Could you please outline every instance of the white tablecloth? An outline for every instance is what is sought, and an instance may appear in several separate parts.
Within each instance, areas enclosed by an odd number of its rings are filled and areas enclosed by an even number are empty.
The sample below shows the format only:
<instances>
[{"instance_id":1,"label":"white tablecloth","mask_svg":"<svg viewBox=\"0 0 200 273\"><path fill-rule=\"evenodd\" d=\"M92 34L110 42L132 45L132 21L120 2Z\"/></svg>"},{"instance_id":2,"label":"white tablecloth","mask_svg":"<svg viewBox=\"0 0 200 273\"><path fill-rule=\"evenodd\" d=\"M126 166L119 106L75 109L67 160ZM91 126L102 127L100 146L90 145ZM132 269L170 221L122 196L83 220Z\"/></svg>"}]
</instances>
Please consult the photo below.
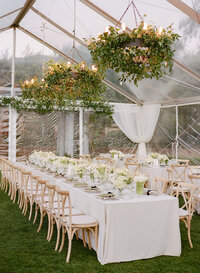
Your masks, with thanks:
<instances>
[{"instance_id":1,"label":"white tablecloth","mask_svg":"<svg viewBox=\"0 0 200 273\"><path fill-rule=\"evenodd\" d=\"M146 196L136 197L129 200L111 200L105 201L98 199L94 193L90 194L85 192L81 189L76 188L71 185L66 183L64 179L60 179L47 175L43 174L39 171L29 167L29 170L42 177L41 178L50 180L60 185L62 188L70 191L73 206L82 209L83 212L96 218L99 223L99 234L97 254L98 260L102 264L127 261L150 258L162 255L179 256L181 253L181 245L179 225L178 204L178 200L173 197L164 195L160 196Z\"/></svg>"}]
</instances>

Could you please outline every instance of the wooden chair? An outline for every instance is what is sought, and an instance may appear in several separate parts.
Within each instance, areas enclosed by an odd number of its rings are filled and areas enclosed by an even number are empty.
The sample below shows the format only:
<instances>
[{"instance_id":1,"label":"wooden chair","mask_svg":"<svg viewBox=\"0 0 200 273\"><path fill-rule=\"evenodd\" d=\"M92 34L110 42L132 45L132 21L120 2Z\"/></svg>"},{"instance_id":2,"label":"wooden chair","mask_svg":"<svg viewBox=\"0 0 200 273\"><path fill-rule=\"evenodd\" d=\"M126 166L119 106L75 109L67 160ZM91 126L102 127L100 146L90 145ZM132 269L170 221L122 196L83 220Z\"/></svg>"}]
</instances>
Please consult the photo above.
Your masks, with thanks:
<instances>
[{"instance_id":1,"label":"wooden chair","mask_svg":"<svg viewBox=\"0 0 200 273\"><path fill-rule=\"evenodd\" d=\"M58 212L58 199L56 194L55 196L55 191L56 185L48 182L46 184L46 191L48 194L48 202L46 202L47 206L46 211L47 211L48 219L48 226L47 239L49 242L52 238L53 233L54 225L56 222L57 230L57 237L55 249L56 250L58 249L60 238L60 230L61 226L59 222L55 220L59 217ZM82 213L82 211L78 209L73 208L71 209L72 215L81 215ZM69 214L69 204L66 202L64 210L65 214L65 216L68 216Z\"/></svg>"},{"instance_id":2,"label":"wooden chair","mask_svg":"<svg viewBox=\"0 0 200 273\"><path fill-rule=\"evenodd\" d=\"M200 174L196 175L198 174L188 174L188 178L191 184L199 186L198 187L198 191L195 193L194 198L194 206L195 210L197 210L198 204L200 201Z\"/></svg>"},{"instance_id":3,"label":"wooden chair","mask_svg":"<svg viewBox=\"0 0 200 273\"><path fill-rule=\"evenodd\" d=\"M66 262L69 262L70 257L71 253L72 242L74 234L80 229L82 229L83 233L83 241L85 241L84 229L85 230L87 230L88 240L89 249L91 249L90 235L90 231L92 233L95 239L95 243L96 249L97 251L98 235L98 223L95 218L90 216L84 215L73 216L72 213L71 199L70 196L69 191L64 191L62 190L58 187L56 187L56 190L58 198L58 212L56 221L59 222L62 227L62 240L59 252L63 249L65 237L65 233L67 233L68 237L68 250L67 255ZM65 211L66 201L68 205L69 203L69 214L67 217Z\"/></svg>"},{"instance_id":4,"label":"wooden chair","mask_svg":"<svg viewBox=\"0 0 200 273\"><path fill-rule=\"evenodd\" d=\"M46 187L46 180L43 180L39 178L37 178L36 181L36 188L34 200L35 206L35 215L33 223L35 223L37 218L38 212L39 209L40 213L40 221L39 226L37 230L38 233L41 229L43 223L43 219L47 212L47 206L46 201L48 201L48 197L49 196L45 195Z\"/></svg>"},{"instance_id":5,"label":"wooden chair","mask_svg":"<svg viewBox=\"0 0 200 273\"><path fill-rule=\"evenodd\" d=\"M112 165L112 159L105 157L97 157L95 158L98 164L99 162L99 164L102 163L100 164L104 163L102 164Z\"/></svg>"},{"instance_id":6,"label":"wooden chair","mask_svg":"<svg viewBox=\"0 0 200 273\"><path fill-rule=\"evenodd\" d=\"M183 197L184 203L179 210L179 216L180 220L184 222L186 227L188 231L188 240L191 248L193 248L192 242L191 239L191 222L193 214L194 208L193 204L194 206L193 200L194 196L195 196L198 189L198 186L193 184L181 182L179 182L178 185L176 193L176 195L177 199L180 195ZM185 188L187 188L190 190L186 192L185 189Z\"/></svg>"},{"instance_id":7,"label":"wooden chair","mask_svg":"<svg viewBox=\"0 0 200 273\"><path fill-rule=\"evenodd\" d=\"M134 174L134 172L138 172L140 170L141 164L139 163L133 163L125 162L125 164L126 168L133 172Z\"/></svg>"},{"instance_id":8,"label":"wooden chair","mask_svg":"<svg viewBox=\"0 0 200 273\"><path fill-rule=\"evenodd\" d=\"M168 179L170 182L170 194L175 196L177 188L179 182L184 182L185 184L187 176L187 172L189 160L177 160L177 163L175 164L171 164L171 167L169 168L167 168L168 175Z\"/></svg>"},{"instance_id":9,"label":"wooden chair","mask_svg":"<svg viewBox=\"0 0 200 273\"><path fill-rule=\"evenodd\" d=\"M30 178L31 172L28 172L22 169L21 171L20 169L21 173L21 183L19 183L18 187L19 187L21 198L22 199L21 204L22 212L25 216L26 215L28 206L28 185Z\"/></svg>"},{"instance_id":10,"label":"wooden chair","mask_svg":"<svg viewBox=\"0 0 200 273\"><path fill-rule=\"evenodd\" d=\"M84 155L80 155L80 159L82 159L86 160L91 161L91 157L90 154L86 154Z\"/></svg>"},{"instance_id":11,"label":"wooden chair","mask_svg":"<svg viewBox=\"0 0 200 273\"><path fill-rule=\"evenodd\" d=\"M192 175L200 175L200 166L188 166L188 176L189 174Z\"/></svg>"},{"instance_id":12,"label":"wooden chair","mask_svg":"<svg viewBox=\"0 0 200 273\"><path fill-rule=\"evenodd\" d=\"M137 163L138 162L138 158L137 158L136 154L135 155L134 153L132 157L126 158L125 164L126 163Z\"/></svg>"},{"instance_id":13,"label":"wooden chair","mask_svg":"<svg viewBox=\"0 0 200 273\"><path fill-rule=\"evenodd\" d=\"M152 189L157 191L160 194L167 194L167 190L170 184L170 183L167 179L160 177L155 177L152 183Z\"/></svg>"}]
</instances>

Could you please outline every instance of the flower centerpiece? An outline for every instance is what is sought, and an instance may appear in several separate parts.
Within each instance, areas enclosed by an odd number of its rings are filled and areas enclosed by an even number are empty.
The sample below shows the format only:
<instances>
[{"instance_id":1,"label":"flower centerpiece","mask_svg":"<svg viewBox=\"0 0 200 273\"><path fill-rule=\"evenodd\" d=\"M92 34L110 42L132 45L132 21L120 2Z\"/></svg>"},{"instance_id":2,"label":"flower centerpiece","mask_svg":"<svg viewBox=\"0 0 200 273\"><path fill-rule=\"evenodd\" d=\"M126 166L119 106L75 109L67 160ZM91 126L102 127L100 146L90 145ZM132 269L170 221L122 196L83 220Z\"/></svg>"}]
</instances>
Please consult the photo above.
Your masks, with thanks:
<instances>
[{"instance_id":1,"label":"flower centerpiece","mask_svg":"<svg viewBox=\"0 0 200 273\"><path fill-rule=\"evenodd\" d=\"M168 26L166 29L160 28L158 29L154 26L141 22L139 26L135 28L129 33L125 31L125 28L121 29L116 27L111 26L107 27L105 32L99 34L97 40L93 37L87 40L89 49L92 57L93 62L97 65L100 71L105 71L109 68L117 72L123 73L120 80L124 82L129 75L136 85L141 80L145 78L155 78L157 79L161 77L168 71L172 71L174 50L172 47L173 43L181 36L172 32L172 25Z\"/></svg>"},{"instance_id":2,"label":"flower centerpiece","mask_svg":"<svg viewBox=\"0 0 200 273\"><path fill-rule=\"evenodd\" d=\"M169 160L170 159L166 156L168 155L163 154L159 154L160 165L163 165L164 166L168 164Z\"/></svg>"},{"instance_id":3,"label":"flower centerpiece","mask_svg":"<svg viewBox=\"0 0 200 273\"><path fill-rule=\"evenodd\" d=\"M168 163L169 159L167 156L168 155L162 154L160 154L156 152L151 152L153 153L148 154L145 159L145 163L148 164L153 164L154 166L158 166L159 162L160 164L161 165L166 165Z\"/></svg>"},{"instance_id":4,"label":"flower centerpiece","mask_svg":"<svg viewBox=\"0 0 200 273\"><path fill-rule=\"evenodd\" d=\"M136 184L136 193L140 195L144 194L143 193L145 181L146 182L148 181L148 177L144 175L137 175L139 176L134 176L133 180Z\"/></svg>"},{"instance_id":5,"label":"flower centerpiece","mask_svg":"<svg viewBox=\"0 0 200 273\"><path fill-rule=\"evenodd\" d=\"M120 159L122 159L126 156L120 151L116 150L110 150L109 153L111 154L112 158L116 158L116 157Z\"/></svg>"},{"instance_id":6,"label":"flower centerpiece","mask_svg":"<svg viewBox=\"0 0 200 273\"><path fill-rule=\"evenodd\" d=\"M125 168L117 168L113 174L111 175L111 179L114 187L120 191L122 190L132 183L133 179L133 177L130 171Z\"/></svg>"}]
</instances>

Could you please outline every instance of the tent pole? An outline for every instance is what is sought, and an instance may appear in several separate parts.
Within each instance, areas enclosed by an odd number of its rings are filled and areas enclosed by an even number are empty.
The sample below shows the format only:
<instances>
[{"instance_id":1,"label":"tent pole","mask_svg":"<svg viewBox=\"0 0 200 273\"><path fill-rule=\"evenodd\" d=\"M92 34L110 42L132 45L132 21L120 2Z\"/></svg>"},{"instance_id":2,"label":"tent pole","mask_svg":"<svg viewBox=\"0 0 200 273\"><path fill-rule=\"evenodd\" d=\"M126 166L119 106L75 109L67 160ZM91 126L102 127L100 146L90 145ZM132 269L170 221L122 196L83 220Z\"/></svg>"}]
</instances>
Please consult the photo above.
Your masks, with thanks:
<instances>
[{"instance_id":1,"label":"tent pole","mask_svg":"<svg viewBox=\"0 0 200 273\"><path fill-rule=\"evenodd\" d=\"M16 127L17 113L15 109L12 109L9 105L9 141L8 156L9 160L14 161L16 161ZM13 28L13 46L12 65L12 79L11 92L11 96L15 96L15 66L16 48L16 28Z\"/></svg>"},{"instance_id":2,"label":"tent pole","mask_svg":"<svg viewBox=\"0 0 200 273\"><path fill-rule=\"evenodd\" d=\"M179 124L178 115L178 105L176 105L176 162L178 158L178 148L179 142L178 141L179 135L178 128Z\"/></svg>"},{"instance_id":3,"label":"tent pole","mask_svg":"<svg viewBox=\"0 0 200 273\"><path fill-rule=\"evenodd\" d=\"M79 108L79 155L83 155L83 109L81 108Z\"/></svg>"}]
</instances>

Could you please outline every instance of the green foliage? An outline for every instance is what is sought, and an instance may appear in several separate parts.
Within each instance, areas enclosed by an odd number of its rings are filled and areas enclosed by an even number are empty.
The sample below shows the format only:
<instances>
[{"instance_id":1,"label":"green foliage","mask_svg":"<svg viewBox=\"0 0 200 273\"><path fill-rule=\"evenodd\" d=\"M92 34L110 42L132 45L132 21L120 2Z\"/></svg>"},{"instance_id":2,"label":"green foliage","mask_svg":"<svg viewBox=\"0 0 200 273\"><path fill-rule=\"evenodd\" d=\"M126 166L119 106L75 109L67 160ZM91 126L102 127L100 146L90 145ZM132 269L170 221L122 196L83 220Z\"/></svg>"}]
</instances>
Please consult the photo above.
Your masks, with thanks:
<instances>
[{"instance_id":1,"label":"green foliage","mask_svg":"<svg viewBox=\"0 0 200 273\"><path fill-rule=\"evenodd\" d=\"M138 27L133 29L131 33L122 32L120 29L110 26L108 31L99 35L97 39L91 38L88 42L88 48L90 51L93 61L101 72L105 72L109 68L113 69L116 72L122 72L121 81L126 81L126 78L130 76L136 86L139 80L146 78L154 78L159 79L167 70L172 71L174 50L172 49L172 45L180 36L177 34L172 33L171 25L166 29L158 30L150 24L145 30L143 21ZM136 38L143 42L143 47L130 46L125 44L135 40Z\"/></svg>"},{"instance_id":2,"label":"green foliage","mask_svg":"<svg viewBox=\"0 0 200 273\"><path fill-rule=\"evenodd\" d=\"M17 98L2 98L0 101L0 105L7 105L9 104L14 108L18 110L22 109L27 110L29 109L44 113L54 110L63 110L67 108L72 111L81 106L84 109L92 109L97 113L102 113L106 115L112 115L113 111L112 107L104 100L104 95L106 88L102 81L103 75L94 70L89 69L85 64L81 63L73 66L69 63L55 63L49 62L44 75L44 79L40 80L36 77L21 84L22 95Z\"/></svg>"}]
</instances>

